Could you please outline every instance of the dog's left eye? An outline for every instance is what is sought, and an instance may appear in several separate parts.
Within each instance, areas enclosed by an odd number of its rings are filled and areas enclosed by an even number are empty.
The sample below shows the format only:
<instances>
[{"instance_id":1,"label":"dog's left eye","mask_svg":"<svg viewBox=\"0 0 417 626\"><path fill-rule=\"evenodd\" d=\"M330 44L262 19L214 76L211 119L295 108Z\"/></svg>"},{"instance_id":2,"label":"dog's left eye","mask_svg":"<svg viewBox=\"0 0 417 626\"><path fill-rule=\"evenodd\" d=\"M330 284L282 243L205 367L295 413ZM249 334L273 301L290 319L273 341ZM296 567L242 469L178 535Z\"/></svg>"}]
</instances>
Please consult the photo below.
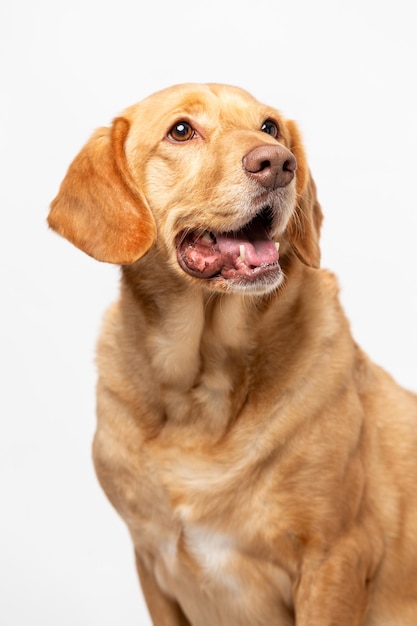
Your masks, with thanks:
<instances>
[{"instance_id":1,"label":"dog's left eye","mask_svg":"<svg viewBox=\"0 0 417 626\"><path fill-rule=\"evenodd\" d=\"M195 135L195 131L189 123L185 121L180 121L175 124L168 133L168 137L177 142L182 142L191 140Z\"/></svg>"},{"instance_id":2,"label":"dog's left eye","mask_svg":"<svg viewBox=\"0 0 417 626\"><path fill-rule=\"evenodd\" d=\"M266 120L261 127L261 131L266 133L272 136L272 137L277 138L279 134L279 130L277 124L271 120Z\"/></svg>"}]
</instances>

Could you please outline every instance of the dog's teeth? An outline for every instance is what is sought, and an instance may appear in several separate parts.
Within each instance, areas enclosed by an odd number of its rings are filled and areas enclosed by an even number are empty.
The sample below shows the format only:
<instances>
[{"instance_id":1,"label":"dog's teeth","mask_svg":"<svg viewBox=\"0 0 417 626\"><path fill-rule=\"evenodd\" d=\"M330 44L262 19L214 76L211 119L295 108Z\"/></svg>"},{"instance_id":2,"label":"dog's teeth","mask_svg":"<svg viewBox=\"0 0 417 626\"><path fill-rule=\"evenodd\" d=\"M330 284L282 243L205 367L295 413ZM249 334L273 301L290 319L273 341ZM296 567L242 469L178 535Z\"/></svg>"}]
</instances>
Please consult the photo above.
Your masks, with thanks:
<instances>
[{"instance_id":1,"label":"dog's teeth","mask_svg":"<svg viewBox=\"0 0 417 626\"><path fill-rule=\"evenodd\" d=\"M280 246L280 242L275 242L274 241L277 252L279 252Z\"/></svg>"},{"instance_id":2,"label":"dog's teeth","mask_svg":"<svg viewBox=\"0 0 417 626\"><path fill-rule=\"evenodd\" d=\"M208 231L204 231L204 232L201 237L201 239L209 243L213 243L213 241L212 237Z\"/></svg>"},{"instance_id":3,"label":"dog's teeth","mask_svg":"<svg viewBox=\"0 0 417 626\"><path fill-rule=\"evenodd\" d=\"M239 257L243 262L246 258L246 254L245 247L242 243L239 247L240 253Z\"/></svg>"}]
</instances>

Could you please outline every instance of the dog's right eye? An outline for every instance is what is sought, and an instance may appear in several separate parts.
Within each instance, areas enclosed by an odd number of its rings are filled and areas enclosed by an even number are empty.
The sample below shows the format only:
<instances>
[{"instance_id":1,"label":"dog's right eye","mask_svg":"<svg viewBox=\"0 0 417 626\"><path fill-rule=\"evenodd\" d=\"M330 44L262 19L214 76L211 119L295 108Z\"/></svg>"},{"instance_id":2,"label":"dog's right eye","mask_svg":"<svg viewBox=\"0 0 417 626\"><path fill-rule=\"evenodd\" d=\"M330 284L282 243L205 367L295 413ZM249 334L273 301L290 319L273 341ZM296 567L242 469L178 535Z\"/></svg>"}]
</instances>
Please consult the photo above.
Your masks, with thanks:
<instances>
[{"instance_id":1,"label":"dog's right eye","mask_svg":"<svg viewBox=\"0 0 417 626\"><path fill-rule=\"evenodd\" d=\"M195 131L189 123L184 121L180 121L175 124L168 133L168 137L174 141L179 142L183 142L191 140L195 135Z\"/></svg>"}]
</instances>

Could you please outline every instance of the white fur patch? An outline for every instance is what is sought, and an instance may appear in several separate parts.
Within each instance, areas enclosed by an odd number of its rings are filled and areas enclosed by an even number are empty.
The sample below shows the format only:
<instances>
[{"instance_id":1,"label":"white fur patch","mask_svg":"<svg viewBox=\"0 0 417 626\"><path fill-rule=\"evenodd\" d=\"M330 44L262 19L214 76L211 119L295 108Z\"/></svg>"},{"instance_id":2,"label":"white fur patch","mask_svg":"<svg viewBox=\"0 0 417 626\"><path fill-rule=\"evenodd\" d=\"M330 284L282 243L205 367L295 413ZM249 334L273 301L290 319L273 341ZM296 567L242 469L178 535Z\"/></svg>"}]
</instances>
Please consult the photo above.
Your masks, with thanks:
<instances>
[{"instance_id":1,"label":"white fur patch","mask_svg":"<svg viewBox=\"0 0 417 626\"><path fill-rule=\"evenodd\" d=\"M187 547L203 569L209 571L217 572L224 567L230 559L235 548L235 543L232 537L222 533L214 532L204 526L196 525L191 525L186 528L185 534Z\"/></svg>"},{"instance_id":2,"label":"white fur patch","mask_svg":"<svg viewBox=\"0 0 417 626\"><path fill-rule=\"evenodd\" d=\"M207 583L211 580L214 585L221 584L222 588L227 587L237 593L240 589L238 576L233 571L233 557L236 552L236 547L234 539L230 536L223 533L215 532L204 526L198 525L191 525L186 527L185 532L185 540L187 549L197 562L202 571Z\"/></svg>"}]
</instances>

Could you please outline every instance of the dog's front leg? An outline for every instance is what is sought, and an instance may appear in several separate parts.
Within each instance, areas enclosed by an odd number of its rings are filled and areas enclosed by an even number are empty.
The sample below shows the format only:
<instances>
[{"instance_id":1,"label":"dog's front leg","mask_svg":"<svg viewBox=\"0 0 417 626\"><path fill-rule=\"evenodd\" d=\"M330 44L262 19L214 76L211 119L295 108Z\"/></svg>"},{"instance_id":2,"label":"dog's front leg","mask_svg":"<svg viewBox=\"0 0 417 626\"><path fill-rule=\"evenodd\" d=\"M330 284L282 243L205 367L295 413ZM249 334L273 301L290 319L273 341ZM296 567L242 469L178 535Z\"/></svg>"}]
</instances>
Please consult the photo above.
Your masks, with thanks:
<instances>
[{"instance_id":1,"label":"dog's front leg","mask_svg":"<svg viewBox=\"0 0 417 626\"><path fill-rule=\"evenodd\" d=\"M146 569L137 553L135 553L136 561L136 565L144 597L154 626L191 626L178 604L163 594L152 574Z\"/></svg>"},{"instance_id":2,"label":"dog's front leg","mask_svg":"<svg viewBox=\"0 0 417 626\"><path fill-rule=\"evenodd\" d=\"M363 626L368 602L368 594L365 588L357 584L353 585L351 581L346 581L336 588L335 584L327 580L321 584L310 580L300 586L296 607L296 626Z\"/></svg>"},{"instance_id":3,"label":"dog's front leg","mask_svg":"<svg viewBox=\"0 0 417 626\"><path fill-rule=\"evenodd\" d=\"M350 536L341 541L325 556L317 556L312 559L306 559L302 569L301 577L295 591L295 609L297 626L364 626L369 600L369 590L372 578L375 571L376 561L375 555L370 548L369 542L357 541L357 537Z\"/></svg>"}]
</instances>

